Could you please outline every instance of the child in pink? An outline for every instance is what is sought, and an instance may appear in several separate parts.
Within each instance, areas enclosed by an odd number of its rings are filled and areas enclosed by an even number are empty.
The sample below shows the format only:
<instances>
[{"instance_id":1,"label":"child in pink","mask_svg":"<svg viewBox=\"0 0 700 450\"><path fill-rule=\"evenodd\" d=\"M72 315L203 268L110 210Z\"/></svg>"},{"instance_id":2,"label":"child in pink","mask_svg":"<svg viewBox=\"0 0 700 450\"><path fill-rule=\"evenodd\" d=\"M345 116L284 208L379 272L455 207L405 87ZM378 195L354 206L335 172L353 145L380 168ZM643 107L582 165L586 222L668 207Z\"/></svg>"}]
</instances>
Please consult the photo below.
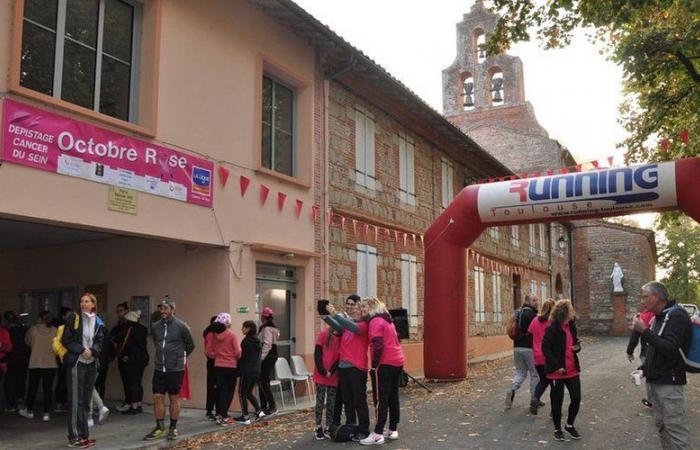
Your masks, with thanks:
<instances>
[{"instance_id":1,"label":"child in pink","mask_svg":"<svg viewBox=\"0 0 700 450\"><path fill-rule=\"evenodd\" d=\"M313 380L316 387L316 402L315 411L316 427L314 435L317 440L321 440L326 438L330 438L330 429L332 428L334 411L339 379L338 368L340 344L340 337L331 331L329 326L325 325L317 337L314 355L315 367L313 375ZM324 407L326 411L326 426L325 431L322 425L322 419Z\"/></svg>"}]
</instances>

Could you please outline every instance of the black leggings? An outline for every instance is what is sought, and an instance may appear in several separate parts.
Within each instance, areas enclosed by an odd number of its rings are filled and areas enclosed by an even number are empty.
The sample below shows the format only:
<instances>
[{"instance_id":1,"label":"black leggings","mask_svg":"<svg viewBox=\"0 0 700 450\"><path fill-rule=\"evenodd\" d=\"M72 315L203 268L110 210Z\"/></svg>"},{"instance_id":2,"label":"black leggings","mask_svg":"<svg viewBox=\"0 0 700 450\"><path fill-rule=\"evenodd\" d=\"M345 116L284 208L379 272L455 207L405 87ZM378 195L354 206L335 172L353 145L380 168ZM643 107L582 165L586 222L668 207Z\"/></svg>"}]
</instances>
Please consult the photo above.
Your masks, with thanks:
<instances>
[{"instance_id":1,"label":"black leggings","mask_svg":"<svg viewBox=\"0 0 700 450\"><path fill-rule=\"evenodd\" d=\"M353 367L339 369L342 398L344 404L346 417L346 423L353 424L358 423L358 432L361 434L369 434L369 413L367 401L367 372Z\"/></svg>"},{"instance_id":2,"label":"black leggings","mask_svg":"<svg viewBox=\"0 0 700 450\"><path fill-rule=\"evenodd\" d=\"M270 385L270 379L278 356L268 354L262 362L261 369L261 373L259 383L260 405L263 410L276 410L276 405Z\"/></svg>"},{"instance_id":3,"label":"black leggings","mask_svg":"<svg viewBox=\"0 0 700 450\"><path fill-rule=\"evenodd\" d=\"M562 407L564 398L564 386L568 390L570 397L570 402L567 420L567 424L573 426L577 414L579 410L581 399L581 388L580 377L577 376L573 378L555 380L550 393L552 416L553 422L556 430L561 430Z\"/></svg>"},{"instance_id":4,"label":"black leggings","mask_svg":"<svg viewBox=\"0 0 700 450\"><path fill-rule=\"evenodd\" d=\"M125 388L126 386L125 398L127 398L131 404L143 402L143 384L142 380L145 366L124 366L122 372L126 383Z\"/></svg>"},{"instance_id":5,"label":"black leggings","mask_svg":"<svg viewBox=\"0 0 700 450\"><path fill-rule=\"evenodd\" d=\"M375 433L382 434L388 417L389 417L389 430L396 432L400 417L399 392L399 381L404 368L399 366L381 365L375 372L377 380L374 384L377 392L374 394L376 399L375 405L377 409L377 416L376 420Z\"/></svg>"},{"instance_id":6,"label":"black leggings","mask_svg":"<svg viewBox=\"0 0 700 450\"><path fill-rule=\"evenodd\" d=\"M248 413L248 400L252 404L256 413L261 410L259 403L253 392L253 390L260 376L256 373L243 373L241 376L241 381L239 389L239 393L242 415L247 417Z\"/></svg>"},{"instance_id":7,"label":"black leggings","mask_svg":"<svg viewBox=\"0 0 700 450\"><path fill-rule=\"evenodd\" d=\"M218 388L218 394L216 402L216 414L221 417L225 418L228 417L228 411L234 395L237 378L237 369L233 368L220 367L216 367L216 384ZM243 387L241 384L241 390Z\"/></svg>"},{"instance_id":8,"label":"black leggings","mask_svg":"<svg viewBox=\"0 0 700 450\"><path fill-rule=\"evenodd\" d=\"M539 376L539 382L535 389L534 397L539 401L545 391L547 387L553 387L553 380L547 378L545 371L545 365L536 365L536 369Z\"/></svg>"},{"instance_id":9,"label":"black leggings","mask_svg":"<svg viewBox=\"0 0 700 450\"><path fill-rule=\"evenodd\" d=\"M218 399L217 376L216 369L214 365L214 359L207 358L206 375L207 386L206 397L206 413L212 413L215 407L215 405Z\"/></svg>"}]
</instances>

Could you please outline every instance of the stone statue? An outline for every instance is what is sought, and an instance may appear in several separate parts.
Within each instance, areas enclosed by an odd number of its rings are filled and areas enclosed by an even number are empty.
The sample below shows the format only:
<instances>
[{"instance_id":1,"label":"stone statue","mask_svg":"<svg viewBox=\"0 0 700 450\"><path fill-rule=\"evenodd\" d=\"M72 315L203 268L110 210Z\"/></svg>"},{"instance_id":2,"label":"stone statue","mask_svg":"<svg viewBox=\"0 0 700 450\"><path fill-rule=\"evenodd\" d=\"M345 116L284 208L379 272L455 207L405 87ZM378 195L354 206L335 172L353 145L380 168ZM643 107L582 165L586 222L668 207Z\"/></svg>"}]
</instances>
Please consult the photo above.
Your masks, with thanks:
<instances>
[{"instance_id":1,"label":"stone statue","mask_svg":"<svg viewBox=\"0 0 700 450\"><path fill-rule=\"evenodd\" d=\"M616 261L614 264L613 270L610 277L613 283L613 292L624 292L622 284L622 280L624 276L623 272L619 264Z\"/></svg>"}]
</instances>

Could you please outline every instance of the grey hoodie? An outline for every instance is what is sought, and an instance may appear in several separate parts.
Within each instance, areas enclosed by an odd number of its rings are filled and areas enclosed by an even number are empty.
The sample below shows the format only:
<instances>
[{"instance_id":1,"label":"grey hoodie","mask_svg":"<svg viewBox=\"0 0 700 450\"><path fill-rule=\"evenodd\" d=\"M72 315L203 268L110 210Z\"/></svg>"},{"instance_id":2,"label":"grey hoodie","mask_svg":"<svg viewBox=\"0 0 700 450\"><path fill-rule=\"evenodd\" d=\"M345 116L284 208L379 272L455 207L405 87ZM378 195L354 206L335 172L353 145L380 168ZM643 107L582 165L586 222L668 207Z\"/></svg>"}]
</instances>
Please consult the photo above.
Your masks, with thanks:
<instances>
[{"instance_id":1,"label":"grey hoodie","mask_svg":"<svg viewBox=\"0 0 700 450\"><path fill-rule=\"evenodd\" d=\"M153 336L155 348L155 370L165 372L172 372L183 371L185 366L185 359L194 349L194 342L189 328L187 324L174 316L168 323L162 319L155 322L152 325L151 335Z\"/></svg>"}]
</instances>

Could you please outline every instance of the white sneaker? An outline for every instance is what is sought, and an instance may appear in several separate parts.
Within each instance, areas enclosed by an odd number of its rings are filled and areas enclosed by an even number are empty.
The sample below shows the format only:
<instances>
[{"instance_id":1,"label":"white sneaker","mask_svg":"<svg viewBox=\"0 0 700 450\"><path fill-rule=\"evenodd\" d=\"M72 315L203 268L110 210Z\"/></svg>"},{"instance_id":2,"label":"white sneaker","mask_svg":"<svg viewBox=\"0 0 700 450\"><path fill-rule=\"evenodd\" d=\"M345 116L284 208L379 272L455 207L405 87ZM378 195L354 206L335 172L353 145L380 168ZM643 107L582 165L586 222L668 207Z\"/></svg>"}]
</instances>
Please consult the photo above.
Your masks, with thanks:
<instances>
[{"instance_id":1,"label":"white sneaker","mask_svg":"<svg viewBox=\"0 0 700 450\"><path fill-rule=\"evenodd\" d=\"M130 409L131 408L131 404L124 403L116 407L116 410L120 412L124 412Z\"/></svg>"},{"instance_id":2,"label":"white sneaker","mask_svg":"<svg viewBox=\"0 0 700 450\"><path fill-rule=\"evenodd\" d=\"M383 435L372 432L368 437L359 441L360 445L379 445L384 444L385 440Z\"/></svg>"},{"instance_id":3,"label":"white sneaker","mask_svg":"<svg viewBox=\"0 0 700 450\"><path fill-rule=\"evenodd\" d=\"M110 413L110 411L107 407L103 406L99 412L98 421L99 424L102 424L108 417Z\"/></svg>"},{"instance_id":4,"label":"white sneaker","mask_svg":"<svg viewBox=\"0 0 700 450\"><path fill-rule=\"evenodd\" d=\"M26 408L22 408L19 410L19 414L24 417L28 419L33 419L34 417L34 415L32 411L26 409Z\"/></svg>"},{"instance_id":5,"label":"white sneaker","mask_svg":"<svg viewBox=\"0 0 700 450\"><path fill-rule=\"evenodd\" d=\"M89 419L88 417L87 423L89 428L94 427L94 421L92 417L90 417Z\"/></svg>"},{"instance_id":6,"label":"white sneaker","mask_svg":"<svg viewBox=\"0 0 700 450\"><path fill-rule=\"evenodd\" d=\"M50 421L50 415L48 413L44 413L43 416L43 421L46 422Z\"/></svg>"},{"instance_id":7,"label":"white sneaker","mask_svg":"<svg viewBox=\"0 0 700 450\"><path fill-rule=\"evenodd\" d=\"M256 418L257 416L257 420L261 420L266 417L266 414L262 410L258 412L257 411Z\"/></svg>"},{"instance_id":8,"label":"white sneaker","mask_svg":"<svg viewBox=\"0 0 700 450\"><path fill-rule=\"evenodd\" d=\"M399 435L398 431L394 431L387 429L385 430L384 431L383 435L386 439L393 440L397 440L399 439Z\"/></svg>"}]
</instances>

